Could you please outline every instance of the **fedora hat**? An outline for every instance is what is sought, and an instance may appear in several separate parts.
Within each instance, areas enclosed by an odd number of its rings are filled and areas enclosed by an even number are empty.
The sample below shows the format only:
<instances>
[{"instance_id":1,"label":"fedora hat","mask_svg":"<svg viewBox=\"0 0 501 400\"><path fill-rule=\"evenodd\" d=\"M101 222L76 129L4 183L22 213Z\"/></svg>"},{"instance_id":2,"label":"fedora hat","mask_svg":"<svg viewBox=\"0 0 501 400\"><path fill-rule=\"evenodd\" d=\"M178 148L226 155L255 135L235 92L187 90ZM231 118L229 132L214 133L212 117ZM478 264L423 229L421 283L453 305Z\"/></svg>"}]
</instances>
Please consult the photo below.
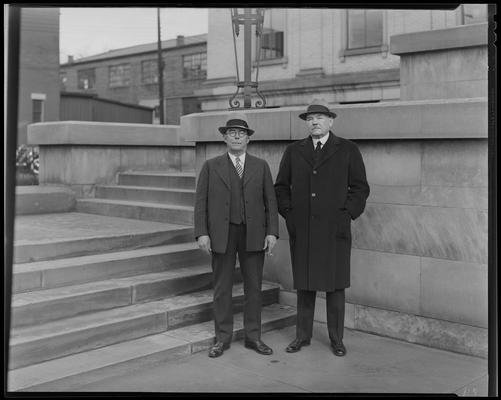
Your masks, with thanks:
<instances>
[{"instance_id":1,"label":"fedora hat","mask_svg":"<svg viewBox=\"0 0 501 400\"><path fill-rule=\"evenodd\" d=\"M309 114L316 113L324 114L334 119L337 115L333 112L330 111L326 102L319 100L313 100L311 104L309 104L306 110L306 112L299 114L299 118L306 120L306 118Z\"/></svg>"},{"instance_id":2,"label":"fedora hat","mask_svg":"<svg viewBox=\"0 0 501 400\"><path fill-rule=\"evenodd\" d=\"M242 129L246 130L249 136L253 134L254 130L250 129L247 122L246 117L242 114L232 114L228 119L225 126L217 128L221 132L219 133L225 134L228 129L235 128Z\"/></svg>"}]
</instances>

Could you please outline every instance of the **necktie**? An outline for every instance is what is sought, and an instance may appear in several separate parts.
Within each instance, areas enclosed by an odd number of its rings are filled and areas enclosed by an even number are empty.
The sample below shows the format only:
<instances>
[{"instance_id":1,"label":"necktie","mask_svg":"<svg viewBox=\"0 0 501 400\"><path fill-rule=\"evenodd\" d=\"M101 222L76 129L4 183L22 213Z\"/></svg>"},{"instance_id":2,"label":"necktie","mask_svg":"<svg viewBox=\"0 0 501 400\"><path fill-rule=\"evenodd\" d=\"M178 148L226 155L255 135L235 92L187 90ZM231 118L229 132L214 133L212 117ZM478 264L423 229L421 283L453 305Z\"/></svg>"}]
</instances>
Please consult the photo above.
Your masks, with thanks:
<instances>
[{"instance_id":1,"label":"necktie","mask_svg":"<svg viewBox=\"0 0 501 400\"><path fill-rule=\"evenodd\" d=\"M321 143L319 140L316 145L314 153L315 163L317 163L319 159L321 150Z\"/></svg>"},{"instance_id":2,"label":"necktie","mask_svg":"<svg viewBox=\"0 0 501 400\"><path fill-rule=\"evenodd\" d=\"M237 172L240 178L242 178L243 174L243 169L241 163L240 165L240 161L239 157L236 157L235 160L235 164Z\"/></svg>"}]
</instances>

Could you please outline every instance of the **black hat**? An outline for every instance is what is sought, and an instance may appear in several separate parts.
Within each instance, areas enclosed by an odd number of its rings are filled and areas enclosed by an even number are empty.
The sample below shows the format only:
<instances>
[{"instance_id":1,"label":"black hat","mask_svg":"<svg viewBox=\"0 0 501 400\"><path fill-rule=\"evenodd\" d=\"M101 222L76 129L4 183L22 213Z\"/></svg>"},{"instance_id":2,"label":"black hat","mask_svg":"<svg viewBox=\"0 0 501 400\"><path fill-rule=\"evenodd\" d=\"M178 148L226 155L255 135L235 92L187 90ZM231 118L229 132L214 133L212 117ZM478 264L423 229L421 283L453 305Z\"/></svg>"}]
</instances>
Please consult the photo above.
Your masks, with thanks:
<instances>
[{"instance_id":1,"label":"black hat","mask_svg":"<svg viewBox=\"0 0 501 400\"><path fill-rule=\"evenodd\" d=\"M306 118L309 114L316 113L324 114L334 119L337 115L333 112L330 111L326 103L322 101L318 100L313 100L313 102L309 105L308 106L306 112L299 115L299 118L306 120Z\"/></svg>"},{"instance_id":2,"label":"black hat","mask_svg":"<svg viewBox=\"0 0 501 400\"><path fill-rule=\"evenodd\" d=\"M225 134L228 129L233 128L237 128L246 130L249 136L253 134L254 130L250 129L246 120L245 116L243 114L239 114L237 115L233 115L227 120L226 124L227 125L223 127L219 127L218 130L223 134Z\"/></svg>"}]
</instances>

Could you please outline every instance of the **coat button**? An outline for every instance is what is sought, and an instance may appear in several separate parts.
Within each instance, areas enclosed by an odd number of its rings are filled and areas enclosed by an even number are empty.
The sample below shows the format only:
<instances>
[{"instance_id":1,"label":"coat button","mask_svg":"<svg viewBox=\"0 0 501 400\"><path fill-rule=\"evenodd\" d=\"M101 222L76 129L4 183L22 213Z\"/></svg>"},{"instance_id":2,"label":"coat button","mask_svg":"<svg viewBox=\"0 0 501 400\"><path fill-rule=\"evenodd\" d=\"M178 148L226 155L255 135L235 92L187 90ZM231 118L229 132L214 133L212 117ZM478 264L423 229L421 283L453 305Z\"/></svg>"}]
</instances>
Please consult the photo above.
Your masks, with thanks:
<instances>
[{"instance_id":1,"label":"coat button","mask_svg":"<svg viewBox=\"0 0 501 400\"><path fill-rule=\"evenodd\" d=\"M315 170L313 170L313 174L317 174L317 171Z\"/></svg>"},{"instance_id":2,"label":"coat button","mask_svg":"<svg viewBox=\"0 0 501 400\"><path fill-rule=\"evenodd\" d=\"M312 193L311 195L312 197L316 197L316 193Z\"/></svg>"}]
</instances>

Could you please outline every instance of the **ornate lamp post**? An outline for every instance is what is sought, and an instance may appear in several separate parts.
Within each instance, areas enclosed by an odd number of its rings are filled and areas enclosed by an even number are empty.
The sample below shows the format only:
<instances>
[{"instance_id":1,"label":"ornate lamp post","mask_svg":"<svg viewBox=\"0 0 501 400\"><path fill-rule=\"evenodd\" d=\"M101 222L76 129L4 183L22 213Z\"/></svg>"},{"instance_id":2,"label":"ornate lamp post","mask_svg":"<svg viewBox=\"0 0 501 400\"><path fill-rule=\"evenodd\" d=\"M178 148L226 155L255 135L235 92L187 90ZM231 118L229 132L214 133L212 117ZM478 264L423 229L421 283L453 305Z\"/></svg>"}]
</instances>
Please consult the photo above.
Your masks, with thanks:
<instances>
[{"instance_id":1,"label":"ornate lamp post","mask_svg":"<svg viewBox=\"0 0 501 400\"><path fill-rule=\"evenodd\" d=\"M251 97L253 88L260 99L255 101L255 107L260 108L264 108L266 104L264 96L259 92L258 87L259 64L261 48L261 38L263 30L264 14L264 9L256 8L254 14L251 8L244 8L244 13L240 15L237 8L231 9L232 28L233 38L237 76L237 89L235 93L229 100L230 110L240 109L240 101L235 99L241 89L243 89L243 108L252 108ZM244 81L240 80L236 39L239 35L240 31L240 25L243 25L244 35ZM256 55L256 71L255 80L252 81L252 25L256 25L257 54Z\"/></svg>"}]
</instances>

